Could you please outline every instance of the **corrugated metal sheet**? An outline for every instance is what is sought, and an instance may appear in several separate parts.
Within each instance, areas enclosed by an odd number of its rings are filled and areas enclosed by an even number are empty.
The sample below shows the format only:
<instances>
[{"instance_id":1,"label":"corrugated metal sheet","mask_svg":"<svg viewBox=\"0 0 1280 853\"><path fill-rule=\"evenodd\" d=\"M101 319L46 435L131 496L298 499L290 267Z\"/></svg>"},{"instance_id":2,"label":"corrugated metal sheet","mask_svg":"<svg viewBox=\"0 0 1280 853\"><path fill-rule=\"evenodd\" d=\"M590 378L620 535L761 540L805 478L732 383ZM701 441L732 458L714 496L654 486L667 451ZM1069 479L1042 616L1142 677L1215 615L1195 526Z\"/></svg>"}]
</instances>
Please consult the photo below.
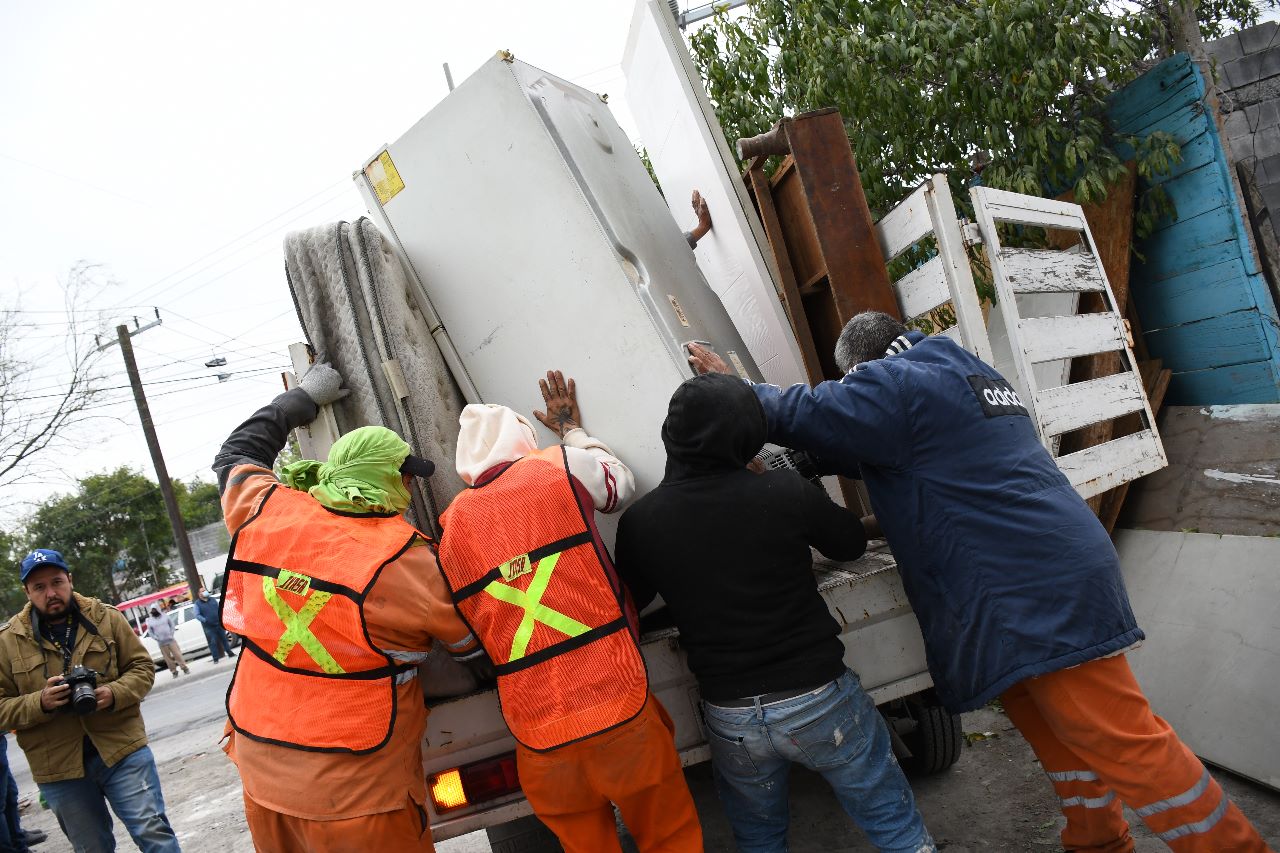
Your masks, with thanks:
<instances>
[{"instance_id":1,"label":"corrugated metal sheet","mask_svg":"<svg viewBox=\"0 0 1280 853\"><path fill-rule=\"evenodd\" d=\"M1206 111L1204 77L1185 54L1165 61L1112 97L1108 115L1118 131L1144 137L1158 130L1171 134L1182 146L1183 160L1168 174L1157 178L1177 207L1177 219L1164 222L1154 233L1136 243L1143 260L1135 259L1131 272L1131 289L1150 351L1174 371L1167 402L1184 405L1280 402L1280 319L1249 242L1249 233L1230 178L1229 165L1212 118Z\"/></svg>"}]
</instances>

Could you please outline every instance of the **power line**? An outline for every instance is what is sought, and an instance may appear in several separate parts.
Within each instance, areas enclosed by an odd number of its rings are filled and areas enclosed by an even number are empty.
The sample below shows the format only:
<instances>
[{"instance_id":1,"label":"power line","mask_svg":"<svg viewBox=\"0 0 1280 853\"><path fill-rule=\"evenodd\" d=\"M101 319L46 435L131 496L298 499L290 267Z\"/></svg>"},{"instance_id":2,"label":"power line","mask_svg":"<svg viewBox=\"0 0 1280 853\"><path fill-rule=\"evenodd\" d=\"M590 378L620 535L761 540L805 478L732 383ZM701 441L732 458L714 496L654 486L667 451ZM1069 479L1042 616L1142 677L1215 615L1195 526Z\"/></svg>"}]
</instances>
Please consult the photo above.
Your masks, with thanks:
<instances>
[{"instance_id":1,"label":"power line","mask_svg":"<svg viewBox=\"0 0 1280 853\"><path fill-rule=\"evenodd\" d=\"M221 332L203 323L176 312L170 311L172 315L182 321L193 324L222 337L217 341L202 341L211 348L211 354L216 356L218 350L238 353L246 358L262 358L242 351L237 347L228 346L233 342L239 340L253 331L294 313L294 308L291 306L282 311L234 335L225 335ZM273 360L280 358L280 353L268 350L258 345L242 340L242 346L246 346L263 353ZM193 353L201 351L203 347L189 348L188 352Z\"/></svg>"},{"instance_id":2,"label":"power line","mask_svg":"<svg viewBox=\"0 0 1280 853\"><path fill-rule=\"evenodd\" d=\"M157 380L141 384L148 387L156 385L199 380L211 378L206 375L195 375L187 377ZM44 395L10 398L14 402L22 402L39 399L48 399L61 397L65 394L48 394ZM132 385L122 385L120 386L112 386L98 389L99 392L127 389L131 389ZM261 373L268 369L259 368L254 370L231 371L228 375L234 375L250 373ZM279 369L284 370L289 368L282 367ZM38 391L47 389L34 389Z\"/></svg>"},{"instance_id":3,"label":"power line","mask_svg":"<svg viewBox=\"0 0 1280 853\"><path fill-rule=\"evenodd\" d=\"M16 163L31 169L38 170L71 182L81 184L103 193L108 194L148 209L155 209L154 205L131 197L105 187L100 186L84 179L52 170L40 165L0 152L0 158Z\"/></svg>"},{"instance_id":4,"label":"power line","mask_svg":"<svg viewBox=\"0 0 1280 853\"><path fill-rule=\"evenodd\" d=\"M181 393L185 393L204 388L214 387L264 376L270 373L282 372L289 369L288 367L279 367L275 368L263 368L248 372L245 375L223 381L216 380L212 382L175 389L151 395L149 399L156 399ZM128 402L128 398L122 398L107 402L87 406L84 411L106 408Z\"/></svg>"},{"instance_id":5,"label":"power line","mask_svg":"<svg viewBox=\"0 0 1280 853\"><path fill-rule=\"evenodd\" d=\"M23 314L54 314L101 313L118 310L148 309L155 306L148 304L138 304L136 305L118 305L107 308L75 308L53 309L35 309L13 308L0 309L0 316L6 313Z\"/></svg>"},{"instance_id":6,"label":"power line","mask_svg":"<svg viewBox=\"0 0 1280 853\"><path fill-rule=\"evenodd\" d=\"M327 186L303 200L294 204L234 238L135 292L133 298L140 298L145 293L163 284L175 276L235 245L293 210L346 183L346 179L342 179ZM263 235L230 253L232 255L269 235ZM188 276L167 286L165 290L192 277ZM341 195L335 195L318 206L337 199ZM217 261L205 267L205 270L221 262ZM296 217L288 221L295 221Z\"/></svg>"},{"instance_id":7,"label":"power line","mask_svg":"<svg viewBox=\"0 0 1280 853\"><path fill-rule=\"evenodd\" d=\"M173 311L170 308L170 313L179 319L193 324L198 327L214 333L216 335L220 335L221 333L207 325L191 318ZM247 341L243 344L252 349L256 349L273 358L279 358L281 354L268 351ZM247 331L233 337L227 338L222 342L217 342L205 341L215 347L220 346L226 348L224 344L241 338ZM291 311L291 309L271 319L273 320L278 319ZM258 324L258 326L265 325L265 322Z\"/></svg>"}]
</instances>

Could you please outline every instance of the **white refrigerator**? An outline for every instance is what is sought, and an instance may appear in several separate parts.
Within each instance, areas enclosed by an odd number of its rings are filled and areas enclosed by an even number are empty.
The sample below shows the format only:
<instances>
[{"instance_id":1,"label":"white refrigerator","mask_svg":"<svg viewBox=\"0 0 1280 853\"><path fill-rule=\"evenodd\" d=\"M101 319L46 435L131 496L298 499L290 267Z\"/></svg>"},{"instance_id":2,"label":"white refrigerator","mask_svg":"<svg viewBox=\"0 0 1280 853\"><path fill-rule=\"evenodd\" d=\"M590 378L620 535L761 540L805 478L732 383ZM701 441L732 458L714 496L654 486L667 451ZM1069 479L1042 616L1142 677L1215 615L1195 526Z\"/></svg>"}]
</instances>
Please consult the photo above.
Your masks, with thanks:
<instances>
[{"instance_id":1,"label":"white refrigerator","mask_svg":"<svg viewBox=\"0 0 1280 853\"><path fill-rule=\"evenodd\" d=\"M657 486L666 465L660 430L672 391L691 374L683 344L706 341L745 378L763 379L719 298L708 286L683 235L632 146L601 96L503 54L487 62L401 137L378 151L354 176L374 220L396 248L458 385L469 400L505 404L527 415L543 405L536 381L549 369L559 369L576 379L584 429L605 442L635 472L639 494ZM600 531L612 545L614 525L605 521ZM556 438L539 425L543 446Z\"/></svg>"}]
</instances>

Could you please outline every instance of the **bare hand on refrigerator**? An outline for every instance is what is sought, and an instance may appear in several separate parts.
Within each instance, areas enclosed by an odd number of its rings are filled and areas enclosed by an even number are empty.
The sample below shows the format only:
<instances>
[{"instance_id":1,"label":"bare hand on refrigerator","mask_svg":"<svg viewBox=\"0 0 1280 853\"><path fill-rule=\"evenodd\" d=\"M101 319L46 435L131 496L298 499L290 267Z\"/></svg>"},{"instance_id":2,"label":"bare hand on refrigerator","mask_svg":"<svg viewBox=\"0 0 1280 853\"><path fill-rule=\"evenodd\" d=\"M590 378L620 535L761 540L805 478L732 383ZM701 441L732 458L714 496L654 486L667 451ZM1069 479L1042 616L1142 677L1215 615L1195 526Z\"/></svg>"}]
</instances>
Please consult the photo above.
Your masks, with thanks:
<instances>
[{"instance_id":1,"label":"bare hand on refrigerator","mask_svg":"<svg viewBox=\"0 0 1280 853\"><path fill-rule=\"evenodd\" d=\"M698 375L713 372L731 374L730 366L717 354L696 343L691 343L686 346L689 353L688 361Z\"/></svg>"},{"instance_id":2,"label":"bare hand on refrigerator","mask_svg":"<svg viewBox=\"0 0 1280 853\"><path fill-rule=\"evenodd\" d=\"M697 222L694 228L690 233L692 238L695 243L712 229L712 220L708 204L697 189L692 192L691 205L697 218Z\"/></svg>"},{"instance_id":3,"label":"bare hand on refrigerator","mask_svg":"<svg viewBox=\"0 0 1280 853\"><path fill-rule=\"evenodd\" d=\"M573 378L566 379L561 371L548 371L546 378L538 381L547 411L535 411L534 415L542 424L562 438L569 430L581 428L581 419L576 396L576 387Z\"/></svg>"}]
</instances>

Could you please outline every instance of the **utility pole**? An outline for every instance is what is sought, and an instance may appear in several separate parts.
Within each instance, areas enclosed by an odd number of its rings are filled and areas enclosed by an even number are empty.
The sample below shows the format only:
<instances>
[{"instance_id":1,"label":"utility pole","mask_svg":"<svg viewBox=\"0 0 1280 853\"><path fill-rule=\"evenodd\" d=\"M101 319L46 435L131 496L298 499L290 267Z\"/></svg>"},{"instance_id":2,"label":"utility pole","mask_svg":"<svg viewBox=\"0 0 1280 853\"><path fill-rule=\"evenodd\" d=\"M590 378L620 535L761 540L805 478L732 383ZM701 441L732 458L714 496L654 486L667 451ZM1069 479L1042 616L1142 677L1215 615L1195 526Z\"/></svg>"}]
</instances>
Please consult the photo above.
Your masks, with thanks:
<instances>
[{"instance_id":1,"label":"utility pole","mask_svg":"<svg viewBox=\"0 0 1280 853\"><path fill-rule=\"evenodd\" d=\"M116 330L142 426L171 525L175 541L190 590L193 596L201 589L202 585L195 564L189 541L154 427L131 344L131 334L127 325L121 324ZM136 329L133 334L138 334L160 323L157 311L157 318L155 322Z\"/></svg>"}]
</instances>

